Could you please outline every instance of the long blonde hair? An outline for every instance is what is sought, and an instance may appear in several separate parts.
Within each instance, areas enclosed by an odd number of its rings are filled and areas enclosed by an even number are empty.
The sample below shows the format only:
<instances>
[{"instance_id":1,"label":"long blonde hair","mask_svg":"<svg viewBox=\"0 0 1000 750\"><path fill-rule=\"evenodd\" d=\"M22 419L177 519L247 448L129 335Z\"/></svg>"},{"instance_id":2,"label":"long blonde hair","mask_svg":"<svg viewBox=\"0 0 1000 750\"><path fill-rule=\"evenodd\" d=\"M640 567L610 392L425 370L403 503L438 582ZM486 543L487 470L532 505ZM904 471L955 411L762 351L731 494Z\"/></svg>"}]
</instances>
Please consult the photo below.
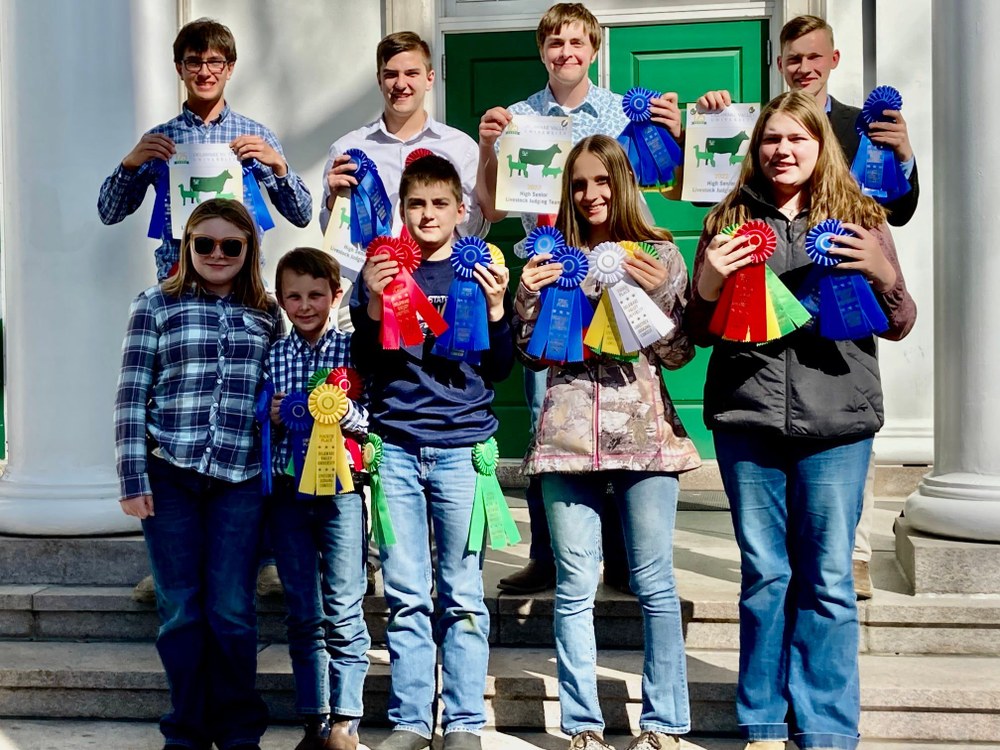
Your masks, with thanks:
<instances>
[{"instance_id":1,"label":"long blonde hair","mask_svg":"<svg viewBox=\"0 0 1000 750\"><path fill-rule=\"evenodd\" d=\"M728 225L745 223L751 216L742 190L746 185L764 197L772 196L772 185L762 171L759 154L765 128L771 116L781 113L793 118L802 125L819 144L819 153L813 172L804 188L808 207L808 221L812 226L830 217L857 224L868 229L881 225L886 219L885 210L872 198L864 195L850 172L842 149L836 139L826 114L821 110L812 96L800 91L782 93L766 105L759 117L749 143L749 150L735 188L706 216L705 227L710 234L716 234Z\"/></svg>"},{"instance_id":2,"label":"long blonde hair","mask_svg":"<svg viewBox=\"0 0 1000 750\"><path fill-rule=\"evenodd\" d=\"M202 293L202 281L191 260L191 239L195 229L202 223L213 218L220 218L230 223L247 237L247 246L243 264L233 283L232 295L237 302L243 305L265 311L270 310L272 305L265 288L260 269L260 245L254 221L246 208L238 201L223 199L210 199L198 205L193 211L186 225L181 243L178 272L160 285L165 294L178 298L192 286Z\"/></svg>"},{"instance_id":3,"label":"long blonde hair","mask_svg":"<svg viewBox=\"0 0 1000 750\"><path fill-rule=\"evenodd\" d=\"M589 247L590 223L577 211L573 198L573 172L576 160L584 153L590 153L597 157L608 171L612 198L609 213L609 233L613 241L672 240L670 231L649 225L639 208L640 197L635 175L624 150L615 139L605 135L594 135L583 139L572 149L563 168L562 195L556 226L563 234L568 245L576 247Z\"/></svg>"}]
</instances>

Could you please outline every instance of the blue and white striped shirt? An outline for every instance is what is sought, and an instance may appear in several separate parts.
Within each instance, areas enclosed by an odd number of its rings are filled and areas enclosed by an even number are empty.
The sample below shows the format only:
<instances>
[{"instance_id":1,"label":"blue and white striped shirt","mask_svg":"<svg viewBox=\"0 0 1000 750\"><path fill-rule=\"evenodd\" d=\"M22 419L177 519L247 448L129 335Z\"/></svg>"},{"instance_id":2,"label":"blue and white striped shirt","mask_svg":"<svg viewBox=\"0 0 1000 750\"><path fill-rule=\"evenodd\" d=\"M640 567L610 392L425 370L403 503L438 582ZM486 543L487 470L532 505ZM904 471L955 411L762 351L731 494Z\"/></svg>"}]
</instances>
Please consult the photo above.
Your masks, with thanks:
<instances>
[{"instance_id":1,"label":"blue and white striped shirt","mask_svg":"<svg viewBox=\"0 0 1000 750\"><path fill-rule=\"evenodd\" d=\"M254 399L262 379L268 347L283 326L277 315L192 289L177 298L165 295L159 285L143 291L132 303L124 344L114 412L118 471L123 499L151 494L147 470L147 433L155 442L163 458L174 465L229 482L245 481L261 472L254 430Z\"/></svg>"},{"instance_id":2,"label":"blue and white striped shirt","mask_svg":"<svg viewBox=\"0 0 1000 750\"><path fill-rule=\"evenodd\" d=\"M352 367L350 355L351 334L332 326L312 347L293 327L291 334L273 344L268 359L268 374L275 387L276 392L306 391L311 376L318 370L325 368ZM348 412L340 420L341 429L358 439L364 438L368 431L368 410L354 399L348 399ZM284 430L274 430L272 464L275 475L283 475L291 457L291 439Z\"/></svg>"},{"instance_id":3,"label":"blue and white striped shirt","mask_svg":"<svg viewBox=\"0 0 1000 750\"><path fill-rule=\"evenodd\" d=\"M214 121L206 123L185 105L181 113L173 119L152 129L148 133L166 135L176 143L228 143L240 135L258 135L283 156L282 148L272 131L257 122L231 110L228 103ZM97 209L104 224L116 224L137 210L144 200L148 188L156 183L167 164L161 160L151 159L132 172L119 164L115 170L102 184ZM312 218L312 198L301 178L289 168L285 176L277 177L271 168L252 159L252 169L257 180L265 186L273 204L284 217L297 226L306 227ZM158 281L167 278L179 257L180 242L172 237L169 201L160 245L155 252ZM244 195L244 202L249 203L250 198Z\"/></svg>"}]
</instances>

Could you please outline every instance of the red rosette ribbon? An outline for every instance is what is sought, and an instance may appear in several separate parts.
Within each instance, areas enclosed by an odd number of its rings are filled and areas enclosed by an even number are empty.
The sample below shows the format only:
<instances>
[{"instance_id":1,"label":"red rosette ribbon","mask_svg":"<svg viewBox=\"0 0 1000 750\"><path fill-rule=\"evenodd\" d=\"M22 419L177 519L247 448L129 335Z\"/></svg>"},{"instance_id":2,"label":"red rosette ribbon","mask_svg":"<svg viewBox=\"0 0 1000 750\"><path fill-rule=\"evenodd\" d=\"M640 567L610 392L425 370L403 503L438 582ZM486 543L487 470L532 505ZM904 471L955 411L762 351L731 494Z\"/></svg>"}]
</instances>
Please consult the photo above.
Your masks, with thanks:
<instances>
[{"instance_id":1,"label":"red rosette ribbon","mask_svg":"<svg viewBox=\"0 0 1000 750\"><path fill-rule=\"evenodd\" d=\"M325 383L339 387L349 399L356 400L360 397L363 385L361 377L353 368L343 366L332 369L326 378ZM352 459L352 464L356 470L362 467L362 451L360 445L353 439L345 435L345 446Z\"/></svg>"},{"instance_id":2,"label":"red rosette ribbon","mask_svg":"<svg viewBox=\"0 0 1000 750\"><path fill-rule=\"evenodd\" d=\"M367 250L367 258L387 256L399 264L400 270L383 291L381 342L385 349L396 350L402 346L418 346L424 342L424 334L420 324L421 318L435 336L441 335L447 328L447 324L412 277L412 272L419 266L421 258L419 249L412 241L380 235L370 243Z\"/></svg>"},{"instance_id":3,"label":"red rosette ribbon","mask_svg":"<svg viewBox=\"0 0 1000 750\"><path fill-rule=\"evenodd\" d=\"M726 281L709 325L709 331L725 340L754 343L764 343L769 340L768 327L768 309L765 261L774 253L777 243L777 238L772 228L763 220L750 220L734 232L736 237L747 236L753 249L749 255L750 263L733 273Z\"/></svg>"},{"instance_id":4,"label":"red rosette ribbon","mask_svg":"<svg viewBox=\"0 0 1000 750\"><path fill-rule=\"evenodd\" d=\"M425 157L432 156L435 154L427 148L418 148L408 154L404 162L404 168L408 168L414 162Z\"/></svg>"}]
</instances>

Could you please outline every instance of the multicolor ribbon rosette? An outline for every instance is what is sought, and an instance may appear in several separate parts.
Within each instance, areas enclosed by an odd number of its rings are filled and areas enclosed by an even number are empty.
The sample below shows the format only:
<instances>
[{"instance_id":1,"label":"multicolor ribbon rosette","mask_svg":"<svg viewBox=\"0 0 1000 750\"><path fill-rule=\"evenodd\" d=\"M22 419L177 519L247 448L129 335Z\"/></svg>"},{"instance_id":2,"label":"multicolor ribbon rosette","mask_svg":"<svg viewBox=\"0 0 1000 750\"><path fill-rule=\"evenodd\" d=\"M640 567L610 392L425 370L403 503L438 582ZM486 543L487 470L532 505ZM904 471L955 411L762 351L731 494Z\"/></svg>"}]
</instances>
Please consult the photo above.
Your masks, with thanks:
<instances>
[{"instance_id":1,"label":"multicolor ribbon rosette","mask_svg":"<svg viewBox=\"0 0 1000 750\"><path fill-rule=\"evenodd\" d=\"M448 327L436 340L433 349L435 354L457 360L478 362L482 351L490 348L487 299L482 287L476 279L474 273L477 265L486 266L492 263L492 257L488 246L480 237L462 237L454 243L450 260L454 273L454 279L449 289L443 317Z\"/></svg>"},{"instance_id":2,"label":"multicolor ribbon rosette","mask_svg":"<svg viewBox=\"0 0 1000 750\"><path fill-rule=\"evenodd\" d=\"M584 361L583 332L589 326L594 311L580 285L589 272L587 258L580 249L572 247L561 247L553 252L552 262L562 264L562 271L555 283L544 288L541 295L541 309L526 351L534 358L558 364Z\"/></svg>"},{"instance_id":3,"label":"multicolor ribbon rosette","mask_svg":"<svg viewBox=\"0 0 1000 750\"><path fill-rule=\"evenodd\" d=\"M342 492L354 492L354 487L343 436L339 423L349 409L348 399L343 390L334 385L324 384L316 387L308 396L308 409L314 420L302 471L299 477L299 493L306 495L332 495Z\"/></svg>"},{"instance_id":4,"label":"multicolor ribbon rosette","mask_svg":"<svg viewBox=\"0 0 1000 750\"><path fill-rule=\"evenodd\" d=\"M639 284L627 274L624 264L627 252L619 243L606 242L598 245L588 254L589 275L601 288L601 297L584 340L585 344L594 351L612 356L626 356L637 352L670 333L676 326L656 304Z\"/></svg>"},{"instance_id":5,"label":"multicolor ribbon rosette","mask_svg":"<svg viewBox=\"0 0 1000 750\"><path fill-rule=\"evenodd\" d=\"M902 95L892 86L879 86L870 93L863 106L855 124L861 140L850 171L860 185L863 193L883 204L905 195L911 188L903 169L891 147L873 143L869 136L869 127L872 123L891 121L882 114L886 110L900 110L902 105Z\"/></svg>"},{"instance_id":6,"label":"multicolor ribbon rosette","mask_svg":"<svg viewBox=\"0 0 1000 750\"><path fill-rule=\"evenodd\" d=\"M630 121L618 137L618 141L626 151L640 186L647 187L670 185L673 181L675 168L682 163L683 155L680 147L669 132L651 121L650 99L661 97L660 93L641 87L633 87L626 92L622 101L622 110Z\"/></svg>"},{"instance_id":7,"label":"multicolor ribbon rosette","mask_svg":"<svg viewBox=\"0 0 1000 750\"><path fill-rule=\"evenodd\" d=\"M372 518L371 519L371 539L380 547L394 545L396 540L390 516L387 499L380 475L380 467L384 457L383 440L377 435L370 432L363 449L363 464L370 476Z\"/></svg>"},{"instance_id":8,"label":"multicolor ribbon rosette","mask_svg":"<svg viewBox=\"0 0 1000 750\"><path fill-rule=\"evenodd\" d=\"M272 381L268 379L263 384L256 397L254 408L255 418L260 426L261 493L265 496L271 495L273 491L272 445L272 435L270 413L271 403L276 390Z\"/></svg>"},{"instance_id":9,"label":"multicolor ribbon rosette","mask_svg":"<svg viewBox=\"0 0 1000 750\"><path fill-rule=\"evenodd\" d=\"M802 287L807 291L801 302L818 318L820 335L831 340L857 339L888 330L888 320L867 280L859 271L840 271L835 268L844 259L828 253L835 248L834 238L838 236L854 236L836 219L827 219L809 230L806 237L805 251L816 266Z\"/></svg>"},{"instance_id":10,"label":"multicolor ribbon rosette","mask_svg":"<svg viewBox=\"0 0 1000 750\"><path fill-rule=\"evenodd\" d=\"M286 473L298 477L302 476L306 452L306 439L312 430L313 418L309 409L309 396L305 392L290 392L282 399L279 409L279 415L290 437L292 453L289 467L286 469Z\"/></svg>"},{"instance_id":11,"label":"multicolor ribbon rosette","mask_svg":"<svg viewBox=\"0 0 1000 750\"><path fill-rule=\"evenodd\" d=\"M762 220L752 220L737 228L731 225L721 232L735 236L748 236L753 247L750 264L741 268L727 278L709 325L710 332L726 340L761 344L777 339L808 323L809 314L782 282L766 265L766 259L772 255L776 247L777 238L770 226Z\"/></svg>"},{"instance_id":12,"label":"multicolor ribbon rosette","mask_svg":"<svg viewBox=\"0 0 1000 750\"><path fill-rule=\"evenodd\" d=\"M383 291L383 309L381 333L381 343L385 349L398 350L401 344L407 346L417 346L423 343L424 337L417 314L437 337L447 330L447 324L414 280L411 274L420 265L420 252L416 245L401 238L381 236L370 242L367 251L368 258L387 255L398 263L400 270Z\"/></svg>"},{"instance_id":13,"label":"multicolor ribbon rosette","mask_svg":"<svg viewBox=\"0 0 1000 750\"><path fill-rule=\"evenodd\" d=\"M350 188L351 204L350 234L352 243L367 246L378 236L391 234L391 206L387 193L373 161L361 149L349 149L344 152L357 167L353 174L358 184Z\"/></svg>"},{"instance_id":14,"label":"multicolor ribbon rosette","mask_svg":"<svg viewBox=\"0 0 1000 750\"><path fill-rule=\"evenodd\" d=\"M251 159L242 166L244 195L248 202L247 206L254 218L257 226L262 233L274 228L275 224L265 203L257 181L255 167L259 164L255 159Z\"/></svg>"},{"instance_id":15,"label":"multicolor ribbon rosette","mask_svg":"<svg viewBox=\"0 0 1000 750\"><path fill-rule=\"evenodd\" d=\"M476 553L482 551L484 540L488 538L490 548L496 550L519 543L521 538L518 530L505 499L496 474L497 461L499 456L497 442L492 436L487 441L475 444L472 449L472 461L477 474L474 501L468 541L468 551Z\"/></svg>"}]
</instances>

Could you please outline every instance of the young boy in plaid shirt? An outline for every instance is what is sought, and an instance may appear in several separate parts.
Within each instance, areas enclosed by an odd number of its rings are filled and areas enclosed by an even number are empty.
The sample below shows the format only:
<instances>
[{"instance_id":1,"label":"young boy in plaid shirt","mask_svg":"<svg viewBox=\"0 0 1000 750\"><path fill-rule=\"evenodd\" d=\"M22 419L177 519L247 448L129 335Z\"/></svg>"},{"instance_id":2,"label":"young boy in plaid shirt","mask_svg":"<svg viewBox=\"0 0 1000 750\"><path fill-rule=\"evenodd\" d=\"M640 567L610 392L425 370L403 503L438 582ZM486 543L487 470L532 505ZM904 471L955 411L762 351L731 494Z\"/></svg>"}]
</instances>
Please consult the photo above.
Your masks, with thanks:
<instances>
[{"instance_id":1,"label":"young boy in plaid shirt","mask_svg":"<svg viewBox=\"0 0 1000 750\"><path fill-rule=\"evenodd\" d=\"M363 499L357 491L325 496L302 495L298 491L299 478L287 474L294 444L283 421L281 403L289 393L307 391L310 378L319 370L351 366L350 351L351 335L330 324L330 317L342 298L339 263L327 253L311 248L297 248L284 255L278 263L275 283L278 301L294 327L289 335L272 346L268 361L269 374L275 388L270 417L276 427L272 465L274 487L268 522L279 572L285 587L288 639L296 688L296 709L305 722L305 736L295 750L354 750L358 745L357 724L363 712L362 690L369 663L367 653L370 642L361 606L366 588L365 561L366 550ZM358 440L367 432L368 414L365 408L349 397L347 411L339 422L344 433Z\"/></svg>"}]
</instances>

